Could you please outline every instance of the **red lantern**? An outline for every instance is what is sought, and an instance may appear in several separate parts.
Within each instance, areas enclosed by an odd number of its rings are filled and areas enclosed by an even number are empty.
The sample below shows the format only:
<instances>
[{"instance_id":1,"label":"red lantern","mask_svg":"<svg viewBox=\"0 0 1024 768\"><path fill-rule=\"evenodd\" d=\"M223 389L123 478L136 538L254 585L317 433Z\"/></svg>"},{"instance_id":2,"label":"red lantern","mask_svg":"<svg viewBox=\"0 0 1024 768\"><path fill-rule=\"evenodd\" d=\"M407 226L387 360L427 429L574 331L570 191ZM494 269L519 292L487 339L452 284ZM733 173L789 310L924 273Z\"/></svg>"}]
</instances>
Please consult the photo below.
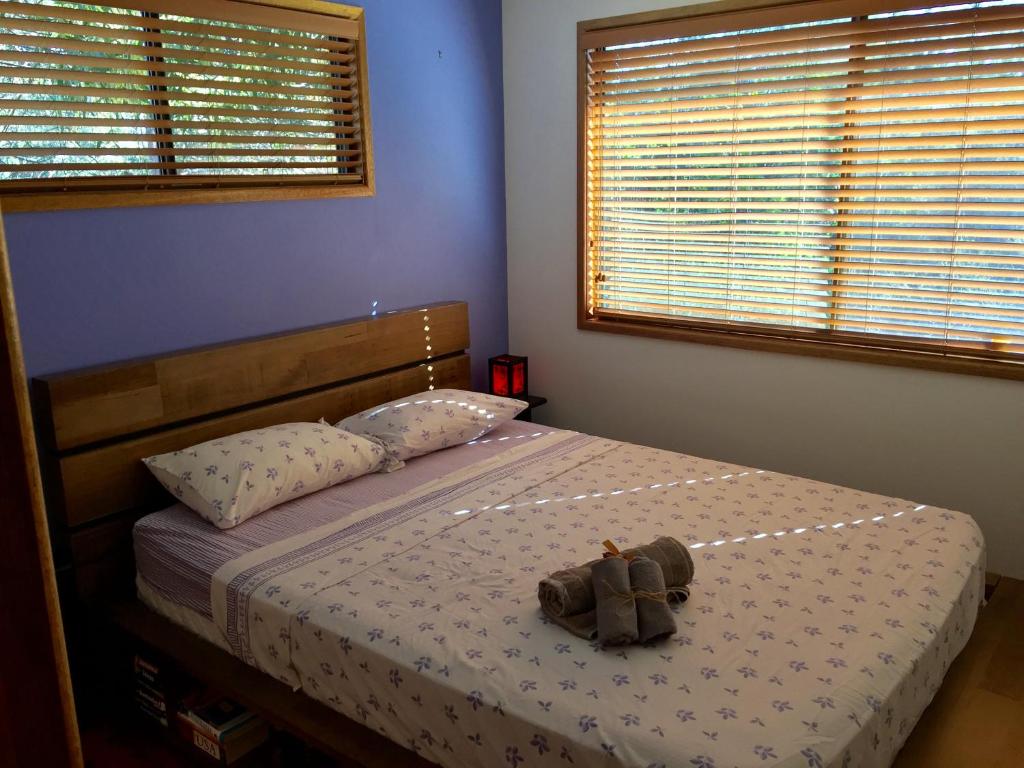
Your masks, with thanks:
<instances>
[{"instance_id":1,"label":"red lantern","mask_svg":"<svg viewBox=\"0 0 1024 768\"><path fill-rule=\"evenodd\" d=\"M489 362L489 391L493 394L508 397L523 398L527 396L528 386L527 357L515 356L506 354L491 358Z\"/></svg>"}]
</instances>

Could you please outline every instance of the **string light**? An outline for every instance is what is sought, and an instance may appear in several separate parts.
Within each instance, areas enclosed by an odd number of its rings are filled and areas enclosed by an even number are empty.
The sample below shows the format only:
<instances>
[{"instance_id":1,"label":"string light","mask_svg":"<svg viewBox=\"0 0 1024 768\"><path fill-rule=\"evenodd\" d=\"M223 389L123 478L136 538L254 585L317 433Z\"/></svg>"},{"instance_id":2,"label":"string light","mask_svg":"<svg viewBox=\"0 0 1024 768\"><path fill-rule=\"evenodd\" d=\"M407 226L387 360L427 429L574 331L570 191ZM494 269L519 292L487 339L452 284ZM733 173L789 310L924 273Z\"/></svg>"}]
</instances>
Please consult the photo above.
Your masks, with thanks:
<instances>
[{"instance_id":1,"label":"string light","mask_svg":"<svg viewBox=\"0 0 1024 768\"><path fill-rule=\"evenodd\" d=\"M448 400L440 399L422 399L414 401L405 401L398 403L384 405L368 413L365 418L372 418L388 410L396 410L411 405L434 404L450 404L465 407L469 410L475 410L480 415L489 420L495 419L495 414L480 406L452 399ZM433 372L433 366L427 364L427 370ZM467 444L474 444L478 441L474 440ZM546 434L554 434L553 431ZM501 439L510 439L506 437Z\"/></svg>"},{"instance_id":2,"label":"string light","mask_svg":"<svg viewBox=\"0 0 1024 768\"><path fill-rule=\"evenodd\" d=\"M816 525L812 528L801 527L786 531L777 531L771 534L763 532L750 536L749 539L758 540L770 537L780 538L788 533L796 535L802 534L810 530L817 531L822 531L828 528L839 529L848 526L856 526L864 523L865 519L861 518L848 523L840 521L831 525L823 524ZM689 549L698 549L708 546L720 546L726 543L723 539L711 542L699 542L688 546ZM871 518L871 522L879 522L887 518L884 513ZM732 539L731 543L742 543L749 537L741 536ZM892 517L899 517L905 514L905 510L893 513ZM920 511L926 509L928 505L918 505L914 511Z\"/></svg>"},{"instance_id":3,"label":"string light","mask_svg":"<svg viewBox=\"0 0 1024 768\"><path fill-rule=\"evenodd\" d=\"M428 390L432 392L435 388L434 366L429 362L433 357L432 352L431 337L429 334L430 330L428 309L423 308L423 325L426 357L427 362L426 367L428 375Z\"/></svg>"},{"instance_id":4,"label":"string light","mask_svg":"<svg viewBox=\"0 0 1024 768\"><path fill-rule=\"evenodd\" d=\"M486 511L492 509L506 509L514 507L539 506L544 504L577 501L589 498L600 498L604 496L614 496L626 493L635 493L667 487L677 487L683 483L678 480L665 483L656 483L646 486L638 486L631 489L619 489L609 492L602 492L590 494L580 494L570 497L563 497L521 502L502 506L488 505L481 507L476 511ZM473 445L510 439L534 438L545 435L555 434L555 430L521 435L470 441L466 445ZM744 472L737 475L732 474L720 477L707 476L699 479L707 482L711 482L734 476L740 477L752 474L751 472ZM460 510L457 514L461 515L470 513L474 510ZM758 470L753 474L766 474L764 470Z\"/></svg>"},{"instance_id":5,"label":"string light","mask_svg":"<svg viewBox=\"0 0 1024 768\"><path fill-rule=\"evenodd\" d=\"M626 493L636 493L666 487L673 487L700 482L711 482L750 475L749 470L741 473L732 473L717 477L711 476L667 483L657 483L646 486L639 486L628 490L618 489L612 491L536 500L516 503L504 502L498 505L485 505L476 510L467 508L452 512L453 516L464 516L475 512L482 512L490 510L505 511L509 509L579 501L589 498L598 498ZM837 530L848 526L857 526L865 522L864 517L847 523L842 521L831 524L817 524L813 528L800 527L789 530L780 530L773 533L761 532L747 536L738 536L728 541L721 539L708 542L699 542L688 545L688 549L695 550L708 546L717 547L730 543L741 543L748 540L759 540L771 537L777 539L789 534L798 535L811 531L822 531L830 527ZM532 438L555 432L539 432L528 435L518 435L511 439ZM872 522L878 523L886 518L885 513L871 517ZM491 439L470 441L469 445L491 442ZM905 510L891 514L894 519L905 514ZM926 509L927 505L922 504L915 507L914 512ZM763 470L757 470L752 474L770 474ZM510 438L497 438L501 440Z\"/></svg>"}]
</instances>

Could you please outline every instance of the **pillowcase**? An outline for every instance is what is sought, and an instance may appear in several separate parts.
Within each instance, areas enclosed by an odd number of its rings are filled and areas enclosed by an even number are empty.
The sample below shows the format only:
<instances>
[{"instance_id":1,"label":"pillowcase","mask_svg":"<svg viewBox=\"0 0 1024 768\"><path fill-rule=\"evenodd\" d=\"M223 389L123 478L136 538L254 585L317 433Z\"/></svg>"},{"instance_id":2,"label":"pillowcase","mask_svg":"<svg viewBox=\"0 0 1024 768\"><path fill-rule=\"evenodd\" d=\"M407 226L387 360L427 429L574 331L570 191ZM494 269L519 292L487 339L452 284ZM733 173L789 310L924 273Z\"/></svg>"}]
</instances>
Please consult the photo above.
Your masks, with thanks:
<instances>
[{"instance_id":1,"label":"pillowcase","mask_svg":"<svg viewBox=\"0 0 1024 768\"><path fill-rule=\"evenodd\" d=\"M386 461L385 453L379 445L326 424L291 423L244 432L196 445L186 449L142 459L144 464L168 491L202 517L222 529L231 528L279 504L375 471Z\"/></svg>"},{"instance_id":2,"label":"pillowcase","mask_svg":"<svg viewBox=\"0 0 1024 768\"><path fill-rule=\"evenodd\" d=\"M513 418L528 406L527 402L493 395L453 389L442 389L423 392L369 409L349 417L335 425L339 428L380 442L394 461L398 462L445 448L462 444L481 436Z\"/></svg>"}]
</instances>

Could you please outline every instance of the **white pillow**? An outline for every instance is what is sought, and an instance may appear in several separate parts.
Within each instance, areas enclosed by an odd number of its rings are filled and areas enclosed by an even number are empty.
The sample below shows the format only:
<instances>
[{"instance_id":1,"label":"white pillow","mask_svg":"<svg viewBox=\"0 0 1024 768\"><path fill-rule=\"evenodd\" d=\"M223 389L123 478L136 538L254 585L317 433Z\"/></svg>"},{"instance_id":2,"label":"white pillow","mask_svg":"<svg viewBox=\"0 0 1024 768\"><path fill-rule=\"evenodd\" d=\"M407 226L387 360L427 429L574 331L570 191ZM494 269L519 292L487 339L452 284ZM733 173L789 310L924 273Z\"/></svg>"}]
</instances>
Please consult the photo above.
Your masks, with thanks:
<instances>
[{"instance_id":1,"label":"white pillow","mask_svg":"<svg viewBox=\"0 0 1024 768\"><path fill-rule=\"evenodd\" d=\"M386 460L385 452L377 444L324 423L291 423L236 434L196 445L186 449L142 459L145 465L167 490L202 517L222 529L231 528L264 511L282 503L378 470Z\"/></svg>"},{"instance_id":2,"label":"white pillow","mask_svg":"<svg viewBox=\"0 0 1024 768\"><path fill-rule=\"evenodd\" d=\"M512 419L528 406L527 402L493 395L453 389L441 389L421 393L389 402L346 418L334 426L381 442L392 459L398 462L444 448L459 445L479 437Z\"/></svg>"}]
</instances>

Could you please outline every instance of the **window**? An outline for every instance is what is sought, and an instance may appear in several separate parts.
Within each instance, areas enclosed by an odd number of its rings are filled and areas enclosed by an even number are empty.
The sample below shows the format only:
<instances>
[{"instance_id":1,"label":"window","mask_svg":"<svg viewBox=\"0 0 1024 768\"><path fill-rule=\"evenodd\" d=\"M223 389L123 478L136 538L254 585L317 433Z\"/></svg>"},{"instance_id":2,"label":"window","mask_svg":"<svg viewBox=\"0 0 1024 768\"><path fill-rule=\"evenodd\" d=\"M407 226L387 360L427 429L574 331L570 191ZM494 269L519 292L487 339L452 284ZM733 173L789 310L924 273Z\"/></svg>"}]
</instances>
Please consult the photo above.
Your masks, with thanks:
<instances>
[{"instance_id":1,"label":"window","mask_svg":"<svg viewBox=\"0 0 1024 768\"><path fill-rule=\"evenodd\" d=\"M0 199L5 210L372 194L373 186L362 9L313 0L135 0L98 4L53 0L0 1Z\"/></svg>"},{"instance_id":2,"label":"window","mask_svg":"<svg viewBox=\"0 0 1024 768\"><path fill-rule=\"evenodd\" d=\"M1024 378L1024 4L1019 0L927 7L904 0L825 1L721 13L704 4L686 18L645 18L634 24L605 20L580 26L580 327Z\"/></svg>"}]
</instances>

